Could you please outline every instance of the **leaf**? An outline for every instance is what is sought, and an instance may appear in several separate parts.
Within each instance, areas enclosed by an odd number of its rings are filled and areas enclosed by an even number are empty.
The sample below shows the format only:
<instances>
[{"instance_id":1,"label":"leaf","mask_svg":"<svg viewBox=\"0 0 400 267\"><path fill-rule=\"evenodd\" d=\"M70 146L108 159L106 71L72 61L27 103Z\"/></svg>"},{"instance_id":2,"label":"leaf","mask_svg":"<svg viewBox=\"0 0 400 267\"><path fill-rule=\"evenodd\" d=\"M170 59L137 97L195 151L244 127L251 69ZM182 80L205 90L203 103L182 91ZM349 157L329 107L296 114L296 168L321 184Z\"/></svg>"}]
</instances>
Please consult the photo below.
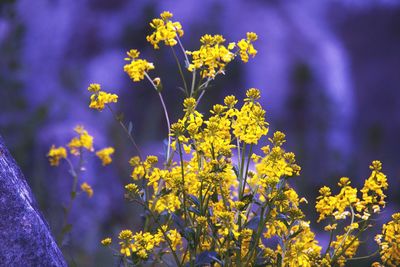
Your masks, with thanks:
<instances>
[{"instance_id":1,"label":"leaf","mask_svg":"<svg viewBox=\"0 0 400 267\"><path fill-rule=\"evenodd\" d=\"M205 251L197 255L195 262L195 266L201 266L210 265L214 262L217 257L217 253L214 251Z\"/></svg>"},{"instance_id":2,"label":"leaf","mask_svg":"<svg viewBox=\"0 0 400 267\"><path fill-rule=\"evenodd\" d=\"M176 225L181 231L184 231L184 223L182 219L174 213L171 213L171 217L173 221Z\"/></svg>"},{"instance_id":3,"label":"leaf","mask_svg":"<svg viewBox=\"0 0 400 267\"><path fill-rule=\"evenodd\" d=\"M200 202L196 196L189 194L188 195L189 199L191 200L193 204L194 204L198 207L200 206Z\"/></svg>"},{"instance_id":4,"label":"leaf","mask_svg":"<svg viewBox=\"0 0 400 267\"><path fill-rule=\"evenodd\" d=\"M195 214L200 216L201 214L199 210L193 207L189 207L188 210L193 213L195 213Z\"/></svg>"},{"instance_id":5,"label":"leaf","mask_svg":"<svg viewBox=\"0 0 400 267\"><path fill-rule=\"evenodd\" d=\"M245 226L245 228L248 228L254 230L252 231L256 231L258 228L258 226L260 222L260 216L257 216L253 217L250 221L249 220Z\"/></svg>"},{"instance_id":6,"label":"leaf","mask_svg":"<svg viewBox=\"0 0 400 267\"><path fill-rule=\"evenodd\" d=\"M129 121L128 128L128 134L130 135L132 131L133 127L133 125L131 121Z\"/></svg>"}]
</instances>

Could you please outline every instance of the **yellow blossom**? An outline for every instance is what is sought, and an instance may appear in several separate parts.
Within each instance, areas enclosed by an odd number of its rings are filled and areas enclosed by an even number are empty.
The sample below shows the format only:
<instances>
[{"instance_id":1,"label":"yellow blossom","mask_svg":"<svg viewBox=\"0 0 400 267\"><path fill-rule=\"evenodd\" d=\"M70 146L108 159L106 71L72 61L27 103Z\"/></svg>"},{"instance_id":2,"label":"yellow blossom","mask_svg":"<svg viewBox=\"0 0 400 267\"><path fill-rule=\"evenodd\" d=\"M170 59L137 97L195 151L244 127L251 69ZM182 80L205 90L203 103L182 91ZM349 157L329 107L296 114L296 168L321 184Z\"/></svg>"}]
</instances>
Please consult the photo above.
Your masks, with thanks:
<instances>
[{"instance_id":1,"label":"yellow blossom","mask_svg":"<svg viewBox=\"0 0 400 267\"><path fill-rule=\"evenodd\" d=\"M106 238L102 240L101 239L101 243L103 246L107 246L111 245L112 241L112 239L110 238Z\"/></svg>"},{"instance_id":2,"label":"yellow blossom","mask_svg":"<svg viewBox=\"0 0 400 267\"><path fill-rule=\"evenodd\" d=\"M241 39L237 44L237 45L239 48L239 54L243 62L247 63L249 59L249 55L253 57L257 54L257 50L254 47L252 43L258 39L258 35L253 32L248 32L247 34L247 38L245 39Z\"/></svg>"},{"instance_id":3,"label":"yellow blossom","mask_svg":"<svg viewBox=\"0 0 400 267\"><path fill-rule=\"evenodd\" d=\"M200 38L201 46L199 50L193 51L189 51L186 53L192 57L192 61L188 68L189 71L193 71L196 69L200 69L200 73L202 78L208 77L209 78L214 78L217 74L224 73L225 66L234 59L235 55L231 50L234 48L230 44L227 48L224 44L225 40L222 35L210 35L206 34Z\"/></svg>"},{"instance_id":4,"label":"yellow blossom","mask_svg":"<svg viewBox=\"0 0 400 267\"><path fill-rule=\"evenodd\" d=\"M133 81L136 82L143 80L145 78L145 74L149 71L154 69L154 65L146 60L138 58L140 54L137 50L132 49L128 52L127 53L129 57L124 59L131 62L129 64L124 65L124 70Z\"/></svg>"},{"instance_id":5,"label":"yellow blossom","mask_svg":"<svg viewBox=\"0 0 400 267\"><path fill-rule=\"evenodd\" d=\"M57 148L53 145L52 145L47 155L49 157L49 161L51 166L58 166L60 160L67 157L67 152L65 148L63 147L62 146Z\"/></svg>"},{"instance_id":6,"label":"yellow blossom","mask_svg":"<svg viewBox=\"0 0 400 267\"><path fill-rule=\"evenodd\" d=\"M109 147L102 149L96 152L96 156L98 156L102 162L103 167L104 166L110 164L112 162L112 158L109 156L112 155L114 152L114 148L112 147Z\"/></svg>"},{"instance_id":7,"label":"yellow blossom","mask_svg":"<svg viewBox=\"0 0 400 267\"><path fill-rule=\"evenodd\" d=\"M93 195L93 190L89 184L85 182L81 184L81 190L87 194L90 199Z\"/></svg>"},{"instance_id":8,"label":"yellow blossom","mask_svg":"<svg viewBox=\"0 0 400 267\"><path fill-rule=\"evenodd\" d=\"M131 230L122 230L119 234L118 238L122 241L119 242L120 248L120 253L125 256L128 257L132 256L131 255L131 251L133 246L133 244L131 243L133 239L133 234Z\"/></svg>"},{"instance_id":9,"label":"yellow blossom","mask_svg":"<svg viewBox=\"0 0 400 267\"><path fill-rule=\"evenodd\" d=\"M79 125L74 128L74 130L78 135L78 137L74 137L68 144L69 149L71 154L76 155L76 156L80 154L80 149L83 148L87 150L92 152L94 150L93 147L93 137L85 130L83 126Z\"/></svg>"},{"instance_id":10,"label":"yellow blossom","mask_svg":"<svg viewBox=\"0 0 400 267\"><path fill-rule=\"evenodd\" d=\"M111 103L116 103L118 100L118 96L115 94L108 93L104 91L101 90L101 88L100 84L90 84L90 85L87 90L93 93L90 98L91 101L89 105L89 108L96 109L100 111L104 109L105 105Z\"/></svg>"},{"instance_id":11,"label":"yellow blossom","mask_svg":"<svg viewBox=\"0 0 400 267\"><path fill-rule=\"evenodd\" d=\"M400 245L399 241L400 237L400 213L396 213L392 215L392 220L386 224L383 225L382 230L382 234L377 236L375 239L379 245L381 258L385 266L395 267L400 265Z\"/></svg>"},{"instance_id":12,"label":"yellow blossom","mask_svg":"<svg viewBox=\"0 0 400 267\"><path fill-rule=\"evenodd\" d=\"M173 14L167 11L160 14L160 18L153 19L149 26L155 30L152 34L146 37L146 40L152 44L155 49L159 49L159 43L163 41L165 45L169 46L173 46L177 44L177 38L183 36L183 32L182 27L180 23L171 21Z\"/></svg>"}]
</instances>

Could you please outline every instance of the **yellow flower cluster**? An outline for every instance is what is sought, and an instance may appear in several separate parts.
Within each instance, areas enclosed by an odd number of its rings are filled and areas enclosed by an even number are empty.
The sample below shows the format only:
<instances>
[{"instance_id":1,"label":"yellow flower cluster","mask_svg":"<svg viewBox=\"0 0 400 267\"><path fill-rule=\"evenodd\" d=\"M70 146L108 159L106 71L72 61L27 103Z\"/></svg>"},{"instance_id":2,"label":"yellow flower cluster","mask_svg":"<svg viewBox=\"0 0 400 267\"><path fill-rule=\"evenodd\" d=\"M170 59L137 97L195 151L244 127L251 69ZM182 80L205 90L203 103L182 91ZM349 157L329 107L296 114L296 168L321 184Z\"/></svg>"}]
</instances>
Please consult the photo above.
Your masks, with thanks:
<instances>
[{"instance_id":1,"label":"yellow flower cluster","mask_svg":"<svg viewBox=\"0 0 400 267\"><path fill-rule=\"evenodd\" d=\"M93 144L93 137L85 130L83 126L79 125L74 128L74 130L78 135L78 137L74 137L68 144L67 146L68 146L72 155L80 155L81 151L82 147L83 148L91 152L94 151Z\"/></svg>"},{"instance_id":2,"label":"yellow flower cluster","mask_svg":"<svg viewBox=\"0 0 400 267\"><path fill-rule=\"evenodd\" d=\"M85 182L81 184L81 190L87 194L90 199L93 195L93 192L94 194L92 187L87 183Z\"/></svg>"},{"instance_id":3,"label":"yellow flower cluster","mask_svg":"<svg viewBox=\"0 0 400 267\"><path fill-rule=\"evenodd\" d=\"M258 39L258 37L256 33L252 32L248 32L246 37L248 38L244 39L241 39L237 44L237 45L239 48L239 54L241 58L242 61L246 63L248 62L250 56L254 57L257 53L257 51L254 47L252 43Z\"/></svg>"},{"instance_id":4,"label":"yellow flower cluster","mask_svg":"<svg viewBox=\"0 0 400 267\"><path fill-rule=\"evenodd\" d=\"M392 221L388 222L389 223L383 225L382 230L382 234L377 235L375 239L379 246L381 258L384 264L391 267L400 266L400 242L399 244L400 236L400 213L396 213L392 215Z\"/></svg>"},{"instance_id":5,"label":"yellow flower cluster","mask_svg":"<svg viewBox=\"0 0 400 267\"><path fill-rule=\"evenodd\" d=\"M114 148L112 147L108 147L103 149L102 149L96 152L96 156L98 156L101 161L103 166L110 164L112 161L111 155L115 152Z\"/></svg>"},{"instance_id":6,"label":"yellow flower cluster","mask_svg":"<svg viewBox=\"0 0 400 267\"><path fill-rule=\"evenodd\" d=\"M248 62L250 56L254 57L257 53L257 52L252 43L257 40L258 36L252 32L247 32L247 39L241 39L238 43L230 42L227 46L224 44L226 40L222 35L211 35L207 34L201 37L200 41L201 43L199 50L185 52L192 57L192 62L188 65L188 70L193 72L194 70L199 69L202 78L213 78L219 74L223 74L226 66L230 62L239 54L243 62ZM233 51L235 47L239 49L235 52Z\"/></svg>"},{"instance_id":7,"label":"yellow flower cluster","mask_svg":"<svg viewBox=\"0 0 400 267\"><path fill-rule=\"evenodd\" d=\"M378 161L373 161L370 167L372 171L371 175L365 182L364 186L360 191L362 194L361 198L357 197L358 189L350 186L350 179L346 177L341 178L338 184L341 188L339 194L333 196L329 187L324 186L319 190L320 196L317 197L316 210L320 214L318 222L329 216L333 216L337 220L345 219L349 216L352 215L363 220L368 220L372 214L380 212L385 205L383 190L388 188L386 176L381 171L382 164Z\"/></svg>"},{"instance_id":8,"label":"yellow flower cluster","mask_svg":"<svg viewBox=\"0 0 400 267\"><path fill-rule=\"evenodd\" d=\"M118 96L115 94L108 93L104 91L101 90L101 88L100 84L99 84L93 83L95 84L90 84L89 88L88 86L88 91L93 93L90 98L90 101L89 108L96 109L100 111L104 109L105 105L111 103L116 103L118 100Z\"/></svg>"},{"instance_id":9,"label":"yellow flower cluster","mask_svg":"<svg viewBox=\"0 0 400 267\"><path fill-rule=\"evenodd\" d=\"M132 242L133 238L133 234L131 230L122 230L119 234L118 239L122 241L119 242L120 248L120 252L121 254L126 256L129 257L131 256L131 251L133 246Z\"/></svg>"},{"instance_id":10,"label":"yellow flower cluster","mask_svg":"<svg viewBox=\"0 0 400 267\"><path fill-rule=\"evenodd\" d=\"M233 132L236 137L241 141L243 141L248 144L257 144L260 138L268 133L268 128L266 127L268 124L265 120L265 111L257 101L260 97L260 93L258 89L252 88L247 91L246 95L248 98L246 99L244 104L241 109L236 112L236 119L233 124Z\"/></svg>"},{"instance_id":11,"label":"yellow flower cluster","mask_svg":"<svg viewBox=\"0 0 400 267\"><path fill-rule=\"evenodd\" d=\"M145 78L145 74L149 71L154 69L154 65L146 60L138 58L140 54L136 49L133 49L128 52L127 51L128 58L125 58L126 61L130 61L130 63L124 66L124 70L134 82L137 82L142 80Z\"/></svg>"},{"instance_id":12,"label":"yellow flower cluster","mask_svg":"<svg viewBox=\"0 0 400 267\"><path fill-rule=\"evenodd\" d=\"M106 238L102 240L101 239L101 243L103 246L107 246L111 245L112 241L112 239L110 238Z\"/></svg>"},{"instance_id":13,"label":"yellow flower cluster","mask_svg":"<svg viewBox=\"0 0 400 267\"><path fill-rule=\"evenodd\" d=\"M160 18L153 19L149 26L155 30L152 34L146 37L146 40L152 44L155 49L159 49L159 43L163 41L165 45L170 46L175 46L177 43L177 38L183 36L184 32L183 33L182 27L180 23L171 21L173 14L167 11L160 14Z\"/></svg>"},{"instance_id":14,"label":"yellow flower cluster","mask_svg":"<svg viewBox=\"0 0 400 267\"><path fill-rule=\"evenodd\" d=\"M235 45L231 42L228 46L224 46L225 40L222 35L212 35L206 34L200 38L201 46L198 50L190 52L191 51L187 51L187 54L192 56L192 62L187 69L190 71L194 71L194 69L201 69L201 75L204 79L206 77L213 78L220 73L224 73L225 66L234 59L235 55L233 52L231 52Z\"/></svg>"},{"instance_id":15,"label":"yellow flower cluster","mask_svg":"<svg viewBox=\"0 0 400 267\"><path fill-rule=\"evenodd\" d=\"M335 254L340 255L338 258L337 262L340 267L346 266L345 265L346 261L351 258L354 257L360 244L358 238L352 235L337 235L336 240L332 242L332 247L336 250ZM345 252L342 248L346 248Z\"/></svg>"},{"instance_id":16,"label":"yellow flower cluster","mask_svg":"<svg viewBox=\"0 0 400 267\"><path fill-rule=\"evenodd\" d=\"M67 156L67 152L65 148L63 147L62 146L57 148L53 145L52 145L47 155L49 157L49 161L51 166L58 166L61 159L65 159Z\"/></svg>"},{"instance_id":17,"label":"yellow flower cluster","mask_svg":"<svg viewBox=\"0 0 400 267\"><path fill-rule=\"evenodd\" d=\"M153 235L148 232L142 233L141 231L135 234L133 234L131 230L124 230L120 232L118 237L121 241L119 242L120 248L120 253L125 256L130 257L133 252L136 255L141 258L146 259L148 258L148 254L152 252L155 247L160 245L160 243L164 241L161 231ZM172 239L172 234L171 237Z\"/></svg>"}]
</instances>

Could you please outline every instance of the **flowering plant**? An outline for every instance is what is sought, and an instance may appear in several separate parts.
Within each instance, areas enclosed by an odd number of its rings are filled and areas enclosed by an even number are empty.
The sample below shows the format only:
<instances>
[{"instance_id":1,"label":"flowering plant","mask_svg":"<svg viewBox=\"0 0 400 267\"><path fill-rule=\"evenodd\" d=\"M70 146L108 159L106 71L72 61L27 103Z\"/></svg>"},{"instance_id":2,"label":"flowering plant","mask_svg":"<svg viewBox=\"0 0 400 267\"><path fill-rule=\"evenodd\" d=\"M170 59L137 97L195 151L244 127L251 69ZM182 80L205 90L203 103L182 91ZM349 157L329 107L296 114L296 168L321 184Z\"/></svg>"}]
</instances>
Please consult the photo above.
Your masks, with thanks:
<instances>
[{"instance_id":1,"label":"flowering plant","mask_svg":"<svg viewBox=\"0 0 400 267\"><path fill-rule=\"evenodd\" d=\"M241 41L227 43L222 35L203 35L200 40L200 49L193 51L186 51L181 41L184 34L181 24L172 20L173 16L170 12L164 12L150 23L153 32L146 39L158 50L162 44L170 47L176 60L183 86L183 116L176 122L171 124L162 94L162 83L160 77L152 78L150 72L155 70L155 65L140 57L140 52L134 49L128 51L124 70L135 83L146 79L160 98L168 128L168 145L163 160L153 155L143 157L131 133L132 127L115 116L139 154L130 159L132 182L125 186L125 199L143 208L145 221L142 229L124 230L119 233L116 252L125 266L140 266L148 263L170 266L343 266L349 261L364 257L356 257L363 233L373 226L373 219L385 206L385 194L388 184L379 161L373 161L370 167L371 175L360 190L351 186L350 178L342 177L339 181L339 193L333 194L330 188L325 186L320 189L315 208L319 214L318 222L327 221L324 230L330 233L329 243L323 251L300 207L307 204L307 199L299 196L290 184L302 169L296 163L295 154L284 149L285 134L279 131L268 136L269 129L264 110L259 102L260 91L254 88L248 89L242 103L233 95L225 97L223 103L215 104L207 116L196 109L210 83L223 73L230 62L239 57L245 63L258 53L253 44L259 37L250 31ZM396 213L376 238L382 262L389 266L398 266L400 262L399 243L395 240L400 237L400 213ZM100 111L107 107L114 115L112 104L117 102L119 96L104 91L99 84L91 84L88 89L92 93L89 107ZM70 155L81 157L83 150L93 151L92 139L82 127L76 127L78 135L68 145ZM51 165L58 165L61 158L70 163L75 186L71 198L75 198L77 174L68 157L66 148L53 146L48 154ZM103 165L110 164L114 149L110 147L97 151L96 155L102 160ZM93 190L85 182L80 188L91 197ZM176 47L181 50L185 59L184 65L177 59ZM101 241L103 245L112 248L112 239L108 237ZM261 154L254 153L254 147L261 145ZM191 74L191 82L187 82L184 70ZM376 261L372 266L384 266Z\"/></svg>"}]
</instances>

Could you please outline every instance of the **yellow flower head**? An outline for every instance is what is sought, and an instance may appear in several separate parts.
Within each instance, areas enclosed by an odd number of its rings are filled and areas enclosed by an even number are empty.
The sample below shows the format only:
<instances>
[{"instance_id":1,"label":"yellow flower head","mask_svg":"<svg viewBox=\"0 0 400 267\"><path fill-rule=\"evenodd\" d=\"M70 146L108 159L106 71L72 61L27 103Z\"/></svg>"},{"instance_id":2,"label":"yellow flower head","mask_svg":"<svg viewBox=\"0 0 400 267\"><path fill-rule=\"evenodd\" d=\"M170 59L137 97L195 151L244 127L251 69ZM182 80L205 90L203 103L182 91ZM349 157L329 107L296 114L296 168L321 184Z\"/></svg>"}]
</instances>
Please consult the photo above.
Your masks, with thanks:
<instances>
[{"instance_id":1,"label":"yellow flower head","mask_svg":"<svg viewBox=\"0 0 400 267\"><path fill-rule=\"evenodd\" d=\"M202 36L200 40L202 44L199 50L193 51L192 52L188 51L187 54L192 56L192 61L188 68L189 71L193 71L196 69L201 69L200 73L202 77L214 78L217 74L224 73L225 66L234 59L235 55L231 50L234 48L230 44L227 48L224 44L225 40L222 35L211 35L207 34Z\"/></svg>"},{"instance_id":2,"label":"yellow flower head","mask_svg":"<svg viewBox=\"0 0 400 267\"><path fill-rule=\"evenodd\" d=\"M112 241L112 239L110 238L106 238L102 240L101 239L101 243L103 246L107 246L111 245Z\"/></svg>"},{"instance_id":3,"label":"yellow flower head","mask_svg":"<svg viewBox=\"0 0 400 267\"><path fill-rule=\"evenodd\" d=\"M129 57L124 59L130 61L130 63L124 66L124 70L134 82L138 82L144 79L147 72L154 69L154 65L146 60L138 58L140 53L136 50L131 50L127 53Z\"/></svg>"},{"instance_id":4,"label":"yellow flower head","mask_svg":"<svg viewBox=\"0 0 400 267\"><path fill-rule=\"evenodd\" d=\"M57 148L53 145L52 145L47 155L49 157L49 161L51 166L58 166L60 160L67 157L67 152L65 148L63 147L62 146Z\"/></svg>"},{"instance_id":5,"label":"yellow flower head","mask_svg":"<svg viewBox=\"0 0 400 267\"><path fill-rule=\"evenodd\" d=\"M96 152L96 156L98 156L102 162L103 167L104 166L110 164L112 161L111 155L114 153L114 148L112 147L109 147L105 148Z\"/></svg>"},{"instance_id":6,"label":"yellow flower head","mask_svg":"<svg viewBox=\"0 0 400 267\"><path fill-rule=\"evenodd\" d=\"M125 185L125 188L129 193L136 194L139 192L139 189L137 185L132 183L128 183L130 184Z\"/></svg>"},{"instance_id":7,"label":"yellow flower head","mask_svg":"<svg viewBox=\"0 0 400 267\"><path fill-rule=\"evenodd\" d=\"M88 133L81 125L79 125L74 128L74 130L78 135L78 137L74 137L68 144L69 150L70 148L70 153L76 156L81 154L80 153L81 147L87 150L92 152L94 150L93 147L93 137L90 135Z\"/></svg>"},{"instance_id":8,"label":"yellow flower head","mask_svg":"<svg viewBox=\"0 0 400 267\"><path fill-rule=\"evenodd\" d=\"M87 194L90 199L93 195L93 190L90 185L85 182L81 184L81 190Z\"/></svg>"},{"instance_id":9,"label":"yellow flower head","mask_svg":"<svg viewBox=\"0 0 400 267\"><path fill-rule=\"evenodd\" d=\"M140 53L137 49L131 49L131 50L127 52L128 58L125 58L125 60L129 61L135 59L139 57Z\"/></svg>"},{"instance_id":10,"label":"yellow flower head","mask_svg":"<svg viewBox=\"0 0 400 267\"><path fill-rule=\"evenodd\" d=\"M115 94L108 93L104 91L101 90L101 88L100 84L93 83L95 84L89 84L88 91L89 91L93 93L90 98L91 101L89 105L89 108L96 109L100 111L104 109L105 105L111 103L116 103L118 100L118 96Z\"/></svg>"},{"instance_id":11,"label":"yellow flower head","mask_svg":"<svg viewBox=\"0 0 400 267\"><path fill-rule=\"evenodd\" d=\"M258 35L253 32L248 32L247 34L247 38L245 39L241 39L237 44L237 45L239 48L239 54L243 62L247 63L249 59L249 55L250 56L254 57L257 53L257 51L254 47L252 43L258 39Z\"/></svg>"},{"instance_id":12,"label":"yellow flower head","mask_svg":"<svg viewBox=\"0 0 400 267\"><path fill-rule=\"evenodd\" d=\"M180 23L171 21L173 14L167 11L160 14L160 18L153 19L149 26L155 30L152 34L146 37L146 40L152 44L155 49L159 49L159 43L163 41L165 45L170 46L175 46L177 43L177 38L183 36L184 32L183 33L182 27Z\"/></svg>"},{"instance_id":13,"label":"yellow flower head","mask_svg":"<svg viewBox=\"0 0 400 267\"><path fill-rule=\"evenodd\" d=\"M133 234L131 230L122 230L119 234L118 238L122 241L119 242L120 248L120 253L125 256L128 257L132 256L131 255L131 251L133 244L131 243L133 239Z\"/></svg>"},{"instance_id":14,"label":"yellow flower head","mask_svg":"<svg viewBox=\"0 0 400 267\"><path fill-rule=\"evenodd\" d=\"M377 236L375 239L380 247L380 252L381 258L385 266L389 266L393 267L396 266L400 266L400 246L399 242L400 234L400 213L396 213L392 215L392 221L388 222L389 223L383 225L382 230L382 234Z\"/></svg>"},{"instance_id":15,"label":"yellow flower head","mask_svg":"<svg viewBox=\"0 0 400 267\"><path fill-rule=\"evenodd\" d=\"M100 84L94 83L93 83L89 85L88 90L89 91L95 93L101 90L101 88Z\"/></svg>"}]
</instances>

